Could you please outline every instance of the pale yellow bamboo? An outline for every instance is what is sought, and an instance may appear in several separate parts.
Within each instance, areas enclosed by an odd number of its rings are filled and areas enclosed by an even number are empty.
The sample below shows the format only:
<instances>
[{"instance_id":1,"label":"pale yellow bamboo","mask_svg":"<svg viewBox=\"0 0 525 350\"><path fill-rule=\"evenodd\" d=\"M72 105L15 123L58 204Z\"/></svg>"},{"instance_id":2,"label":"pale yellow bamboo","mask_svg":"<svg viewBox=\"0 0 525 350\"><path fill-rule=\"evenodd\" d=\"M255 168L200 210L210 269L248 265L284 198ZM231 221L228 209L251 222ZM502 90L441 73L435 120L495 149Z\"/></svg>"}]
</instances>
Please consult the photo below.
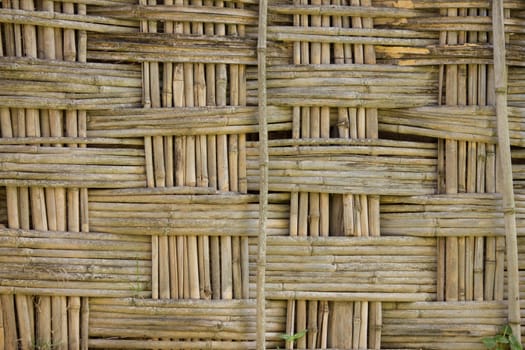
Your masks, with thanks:
<instances>
[{"instance_id":1,"label":"pale yellow bamboo","mask_svg":"<svg viewBox=\"0 0 525 350\"><path fill-rule=\"evenodd\" d=\"M81 316L80 325L80 350L88 350L89 327L88 322L89 324L89 298L85 297L81 297L81 313L80 318Z\"/></svg>"},{"instance_id":2,"label":"pale yellow bamboo","mask_svg":"<svg viewBox=\"0 0 525 350\"><path fill-rule=\"evenodd\" d=\"M318 308L319 306L317 301L308 301L308 316L307 327L308 331L306 335L306 339L307 347L310 348L316 347L318 340L318 331L319 327L318 322Z\"/></svg>"},{"instance_id":3,"label":"pale yellow bamboo","mask_svg":"<svg viewBox=\"0 0 525 350\"><path fill-rule=\"evenodd\" d=\"M9 348L16 349L18 346L18 335L16 321L15 304L13 295L1 294L0 299L2 306L2 313L4 333L4 344L3 344L6 349Z\"/></svg>"},{"instance_id":4,"label":"pale yellow bamboo","mask_svg":"<svg viewBox=\"0 0 525 350\"><path fill-rule=\"evenodd\" d=\"M494 1L492 9L494 44L494 86L497 120L499 166L500 166L498 181L502 192L506 235L506 261L508 276L508 313L509 323L519 342L521 341L519 299L518 266L518 260L514 195L511 166L510 143L508 132L507 99L507 73L505 45L504 10L502 1ZM500 297L503 293L499 291L495 297ZM503 241L498 245L503 246ZM503 252L498 255L502 256Z\"/></svg>"},{"instance_id":5,"label":"pale yellow bamboo","mask_svg":"<svg viewBox=\"0 0 525 350\"><path fill-rule=\"evenodd\" d=\"M296 301L294 300L287 300L286 321L286 334L290 335L295 334L295 309ZM285 348L288 349L293 349L295 344L294 342L290 340L286 340L285 343Z\"/></svg>"}]
</instances>

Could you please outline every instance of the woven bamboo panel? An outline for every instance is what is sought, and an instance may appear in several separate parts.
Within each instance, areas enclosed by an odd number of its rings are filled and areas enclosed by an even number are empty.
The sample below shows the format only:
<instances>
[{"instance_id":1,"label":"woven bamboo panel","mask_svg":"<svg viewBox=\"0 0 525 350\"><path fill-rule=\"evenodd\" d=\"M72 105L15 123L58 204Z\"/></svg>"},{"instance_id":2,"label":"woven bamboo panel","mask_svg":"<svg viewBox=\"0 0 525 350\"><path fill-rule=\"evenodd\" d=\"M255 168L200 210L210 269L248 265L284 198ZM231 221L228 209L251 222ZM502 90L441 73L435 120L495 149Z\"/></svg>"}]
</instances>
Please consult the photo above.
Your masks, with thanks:
<instances>
[{"instance_id":1,"label":"woven bamboo panel","mask_svg":"<svg viewBox=\"0 0 525 350\"><path fill-rule=\"evenodd\" d=\"M94 349L484 349L482 338L497 334L503 325L510 324L519 337L525 308L525 2L519 0L71 0L0 0L0 350Z\"/></svg>"}]
</instances>

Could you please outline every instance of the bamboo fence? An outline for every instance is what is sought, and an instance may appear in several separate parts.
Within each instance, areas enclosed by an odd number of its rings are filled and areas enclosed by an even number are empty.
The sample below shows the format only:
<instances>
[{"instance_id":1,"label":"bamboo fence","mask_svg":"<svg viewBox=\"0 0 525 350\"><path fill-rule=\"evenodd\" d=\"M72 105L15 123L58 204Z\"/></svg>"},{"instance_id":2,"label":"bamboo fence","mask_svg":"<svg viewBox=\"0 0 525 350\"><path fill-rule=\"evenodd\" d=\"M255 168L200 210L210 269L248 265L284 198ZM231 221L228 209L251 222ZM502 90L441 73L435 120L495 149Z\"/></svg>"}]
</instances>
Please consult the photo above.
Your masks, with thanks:
<instances>
[{"instance_id":1,"label":"bamboo fence","mask_svg":"<svg viewBox=\"0 0 525 350\"><path fill-rule=\"evenodd\" d=\"M515 0L0 0L0 350L142 349L442 349L483 350L482 338L496 335L508 323L520 340L525 328L525 224L525 1Z\"/></svg>"}]
</instances>

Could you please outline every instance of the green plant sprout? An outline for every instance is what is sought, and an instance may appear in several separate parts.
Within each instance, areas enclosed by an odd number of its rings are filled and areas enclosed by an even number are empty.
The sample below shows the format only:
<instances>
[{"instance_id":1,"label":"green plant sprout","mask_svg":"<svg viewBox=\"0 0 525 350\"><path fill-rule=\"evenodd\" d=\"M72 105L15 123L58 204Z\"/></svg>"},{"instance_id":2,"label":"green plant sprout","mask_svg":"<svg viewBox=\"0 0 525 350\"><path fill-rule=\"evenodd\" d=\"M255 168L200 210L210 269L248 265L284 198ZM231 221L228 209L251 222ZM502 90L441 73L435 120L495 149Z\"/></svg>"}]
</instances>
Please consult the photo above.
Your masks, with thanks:
<instances>
[{"instance_id":1,"label":"green plant sprout","mask_svg":"<svg viewBox=\"0 0 525 350\"><path fill-rule=\"evenodd\" d=\"M298 332L294 334L283 334L282 333L281 338L288 342L292 342L292 343L305 336L308 330L307 329L303 329L305 330Z\"/></svg>"},{"instance_id":2,"label":"green plant sprout","mask_svg":"<svg viewBox=\"0 0 525 350\"><path fill-rule=\"evenodd\" d=\"M513 334L512 329L509 325L505 325L502 330L500 334L496 335L497 336L483 338L482 340L486 348L490 350L505 350L509 349L512 350L524 350L521 344Z\"/></svg>"}]
</instances>

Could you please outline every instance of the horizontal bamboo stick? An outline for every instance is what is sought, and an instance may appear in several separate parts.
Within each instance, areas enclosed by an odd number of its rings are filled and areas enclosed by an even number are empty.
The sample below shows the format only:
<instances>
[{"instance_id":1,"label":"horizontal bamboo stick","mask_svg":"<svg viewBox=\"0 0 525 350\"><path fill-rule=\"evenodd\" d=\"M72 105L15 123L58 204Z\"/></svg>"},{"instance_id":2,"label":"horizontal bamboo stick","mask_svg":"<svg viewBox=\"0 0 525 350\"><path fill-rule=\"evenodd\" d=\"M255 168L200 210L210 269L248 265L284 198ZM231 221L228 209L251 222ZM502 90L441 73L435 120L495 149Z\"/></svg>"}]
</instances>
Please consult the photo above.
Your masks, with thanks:
<instances>
[{"instance_id":1,"label":"horizontal bamboo stick","mask_svg":"<svg viewBox=\"0 0 525 350\"><path fill-rule=\"evenodd\" d=\"M287 283L283 283L269 278L265 286L266 291L270 294L275 293L275 295L286 295L290 293L308 293L313 290L319 293L372 293L397 294L405 293L415 295L420 294L428 295L435 294L437 288L432 284L426 286L422 286L415 283L410 284L405 282L399 284L391 283L368 283L365 281L361 282L353 278L340 277L337 283L337 276L329 277L327 282L319 283L313 283L305 281L295 281ZM345 283L351 284L351 287L342 285L341 281L345 281ZM319 273L319 278L325 278L324 274ZM413 279L417 279L416 275Z\"/></svg>"},{"instance_id":2,"label":"horizontal bamboo stick","mask_svg":"<svg viewBox=\"0 0 525 350\"><path fill-rule=\"evenodd\" d=\"M172 34L168 35L160 33L134 33L129 35L125 34L111 35L93 34L88 44L87 59L100 59L123 60L134 62L155 61L174 62L248 64L256 64L255 42L248 39L232 37L193 36L180 34Z\"/></svg>"},{"instance_id":3,"label":"horizontal bamboo stick","mask_svg":"<svg viewBox=\"0 0 525 350\"><path fill-rule=\"evenodd\" d=\"M428 9L467 8L475 8L488 9L492 6L490 1L484 0L474 0L470 1L462 0L455 0L435 2L431 0L420 0L412 1L414 0L404 3L400 4L401 9L407 7L411 8L424 9ZM519 0L510 0L505 2L505 8L521 8ZM378 3L382 4L389 1L386 0L382 0Z\"/></svg>"},{"instance_id":4,"label":"horizontal bamboo stick","mask_svg":"<svg viewBox=\"0 0 525 350\"><path fill-rule=\"evenodd\" d=\"M200 300L190 299L141 299L121 298L117 299L113 298L98 298L90 303L93 311L105 311L109 307L116 307L115 312L119 313L146 314L159 312L162 314L165 312L170 313L190 315L194 312L198 315L212 315L225 313L229 315L239 313L255 314L255 305L254 300L248 299L232 299L228 300L216 299L204 299Z\"/></svg>"},{"instance_id":5,"label":"horizontal bamboo stick","mask_svg":"<svg viewBox=\"0 0 525 350\"><path fill-rule=\"evenodd\" d=\"M360 107L365 108L399 108L414 107L432 104L437 102L432 94L406 94L400 93L396 94L380 93L366 93L350 92L342 88L338 89L329 89L318 94L310 89L290 89L285 92L279 92L269 89L268 94L268 101L273 104L292 107L295 106L304 106L305 102L310 107L341 107L356 108ZM341 98L335 98L335 96L341 96Z\"/></svg>"},{"instance_id":6,"label":"horizontal bamboo stick","mask_svg":"<svg viewBox=\"0 0 525 350\"><path fill-rule=\"evenodd\" d=\"M3 8L0 14L0 23L8 23L41 26L66 29L83 30L94 32L109 33L117 33L136 32L136 27L135 23L115 19L107 17L98 16L60 13L61 12L39 11L31 11L16 9L11 9Z\"/></svg>"},{"instance_id":7,"label":"horizontal bamboo stick","mask_svg":"<svg viewBox=\"0 0 525 350\"><path fill-rule=\"evenodd\" d=\"M89 348L118 349L126 348L131 349L170 349L174 348L189 349L203 349L205 348L223 350L243 350L255 348L255 341L239 342L223 341L195 341L197 340L183 341L155 340L125 340L103 339L89 339Z\"/></svg>"},{"instance_id":8,"label":"horizontal bamboo stick","mask_svg":"<svg viewBox=\"0 0 525 350\"><path fill-rule=\"evenodd\" d=\"M5 228L0 233L1 246L11 243L19 247L25 247L25 242L31 246L38 248L62 247L70 249L85 247L93 249L98 249L113 250L117 246L123 249L136 250L144 250L149 240L145 237L135 236L119 235L104 233L84 232L80 233L74 232L48 231L43 231ZM40 246L32 245L32 243L41 245Z\"/></svg>"},{"instance_id":9,"label":"horizontal bamboo stick","mask_svg":"<svg viewBox=\"0 0 525 350\"><path fill-rule=\"evenodd\" d=\"M103 7L95 9L91 12L96 15L109 16L117 18L140 20L173 21L186 21L190 17L192 22L231 24L251 25L253 26L257 24L257 12L252 10L226 7L206 6L198 5L200 6L179 5L175 6L167 5L152 5L148 6L140 5L124 6Z\"/></svg>"},{"instance_id":10,"label":"horizontal bamboo stick","mask_svg":"<svg viewBox=\"0 0 525 350\"><path fill-rule=\"evenodd\" d=\"M372 293L364 292L323 292L301 291L268 291L266 296L270 299L283 300L291 299L302 300L318 300L341 301L379 301L383 302L388 301L410 302L419 301L427 301L435 299L435 293L405 293L390 293L376 292Z\"/></svg>"},{"instance_id":11,"label":"horizontal bamboo stick","mask_svg":"<svg viewBox=\"0 0 525 350\"><path fill-rule=\"evenodd\" d=\"M106 149L102 148L71 148L38 146L13 145L3 146L0 152L0 157L3 157L1 161L8 161L29 164L35 162L46 164L53 164L53 160L61 164L74 164L74 159L82 159L77 163L108 165L117 163L117 165L139 165L144 163L140 160L144 157L144 152L140 150L121 148Z\"/></svg>"},{"instance_id":12,"label":"horizontal bamboo stick","mask_svg":"<svg viewBox=\"0 0 525 350\"><path fill-rule=\"evenodd\" d=\"M390 247L399 246L405 247L414 246L431 246L435 244L435 240L426 238L400 237L372 237L365 236L361 237L281 237L273 237L268 239L268 246L273 245L277 247L283 245L287 245L313 247L322 246L337 248L363 246L386 246Z\"/></svg>"},{"instance_id":13,"label":"horizontal bamboo stick","mask_svg":"<svg viewBox=\"0 0 525 350\"><path fill-rule=\"evenodd\" d=\"M178 135L219 134L235 133L243 131L248 132L254 132L258 130L256 110L250 107L242 107L238 108L232 107L199 107L191 108L187 107L166 111L166 109L150 109L146 111L138 110L124 110L117 116L115 112L109 113L95 113L89 116L88 127L88 136L119 137L149 136L164 135ZM269 130L288 130L291 126L291 115L282 109L275 108L271 118L269 118Z\"/></svg>"},{"instance_id":14,"label":"horizontal bamboo stick","mask_svg":"<svg viewBox=\"0 0 525 350\"><path fill-rule=\"evenodd\" d=\"M94 137L54 137L44 136L42 137L28 137L6 138L0 138L0 145L15 145L48 144L52 145L57 144L61 145L66 144L80 144L84 145L88 144L107 145L120 145L143 146L144 140L139 138L131 139L102 138Z\"/></svg>"},{"instance_id":15,"label":"horizontal bamboo stick","mask_svg":"<svg viewBox=\"0 0 525 350\"><path fill-rule=\"evenodd\" d=\"M6 107L17 108L53 109L61 110L70 109L88 109L92 110L101 109L108 109L129 108L138 107L141 98L139 94L126 97L111 97L107 98L99 97L92 98L70 96L72 97L67 99L64 95L58 96L41 96L37 91L33 91L30 96L22 96L14 94L10 96L0 96L0 104Z\"/></svg>"},{"instance_id":16,"label":"horizontal bamboo stick","mask_svg":"<svg viewBox=\"0 0 525 350\"><path fill-rule=\"evenodd\" d=\"M76 62L60 61L21 57L14 58L12 57L0 57L0 67L5 71L37 72L40 74L48 73L63 74L67 74L67 77L74 77L77 79L83 79L83 81L90 81L94 83L97 81L111 82L117 84L121 81L133 81L134 86L140 85L141 79L140 75L141 73L137 66L126 64L94 63L82 63ZM128 79L118 79L119 77Z\"/></svg>"},{"instance_id":17,"label":"horizontal bamboo stick","mask_svg":"<svg viewBox=\"0 0 525 350\"><path fill-rule=\"evenodd\" d=\"M293 15L310 15L333 16L348 16L392 18L407 18L416 17L425 13L423 12L410 9L387 7L374 7L331 5L285 5L280 4L276 5L270 5L269 8L270 13ZM271 31L272 27L269 28Z\"/></svg>"},{"instance_id":18,"label":"horizontal bamboo stick","mask_svg":"<svg viewBox=\"0 0 525 350\"><path fill-rule=\"evenodd\" d=\"M115 283L102 283L98 284L94 282L90 282L83 284L80 282L75 282L74 288L70 288L65 284L57 285L56 281L47 282L42 286L27 286L26 280L21 282L22 286L0 286L0 293L6 294L34 295L63 297L65 295L69 296L90 297L126 297L147 298L151 298L151 291L146 290L137 291L133 285L129 283L125 283L117 286L111 287ZM121 289L114 288L119 286Z\"/></svg>"},{"instance_id":19,"label":"horizontal bamboo stick","mask_svg":"<svg viewBox=\"0 0 525 350\"><path fill-rule=\"evenodd\" d=\"M319 27L311 27L309 28L299 27L275 26L270 28L269 33L269 39L278 41L293 42L299 41L304 42L343 44L366 44L371 45L396 46L425 47L436 43L437 38L425 39L429 36L413 31L379 29L353 29L341 28Z\"/></svg>"}]
</instances>

